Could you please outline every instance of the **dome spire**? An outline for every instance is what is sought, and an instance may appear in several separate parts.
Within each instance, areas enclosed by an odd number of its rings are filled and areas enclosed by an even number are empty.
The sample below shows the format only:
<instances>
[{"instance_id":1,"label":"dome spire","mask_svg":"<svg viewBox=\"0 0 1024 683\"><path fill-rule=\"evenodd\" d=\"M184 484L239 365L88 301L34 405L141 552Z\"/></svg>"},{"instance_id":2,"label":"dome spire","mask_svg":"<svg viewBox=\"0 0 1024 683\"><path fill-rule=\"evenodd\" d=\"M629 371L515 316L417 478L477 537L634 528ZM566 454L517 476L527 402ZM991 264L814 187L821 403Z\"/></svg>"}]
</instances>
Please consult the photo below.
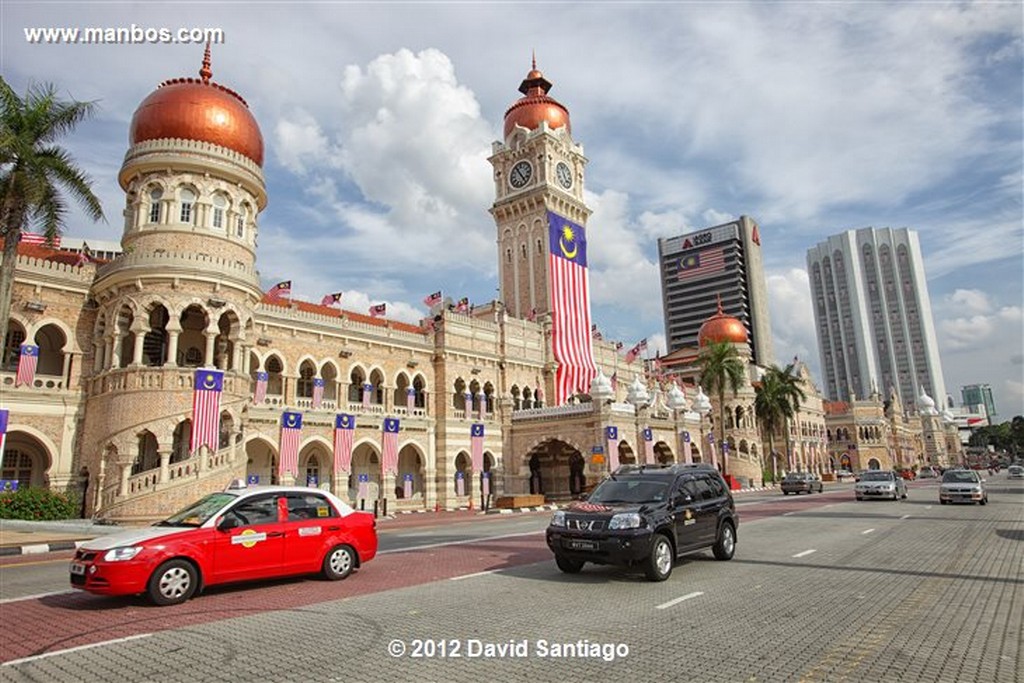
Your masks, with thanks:
<instances>
[{"instance_id":1,"label":"dome spire","mask_svg":"<svg viewBox=\"0 0 1024 683\"><path fill-rule=\"evenodd\" d=\"M204 84L209 82L212 77L211 58L211 43L209 38L206 43L202 65L199 74Z\"/></svg>"},{"instance_id":2,"label":"dome spire","mask_svg":"<svg viewBox=\"0 0 1024 683\"><path fill-rule=\"evenodd\" d=\"M536 62L536 58L535 49L533 49L532 52L532 64L531 68L532 70L536 70L537 69Z\"/></svg>"}]
</instances>

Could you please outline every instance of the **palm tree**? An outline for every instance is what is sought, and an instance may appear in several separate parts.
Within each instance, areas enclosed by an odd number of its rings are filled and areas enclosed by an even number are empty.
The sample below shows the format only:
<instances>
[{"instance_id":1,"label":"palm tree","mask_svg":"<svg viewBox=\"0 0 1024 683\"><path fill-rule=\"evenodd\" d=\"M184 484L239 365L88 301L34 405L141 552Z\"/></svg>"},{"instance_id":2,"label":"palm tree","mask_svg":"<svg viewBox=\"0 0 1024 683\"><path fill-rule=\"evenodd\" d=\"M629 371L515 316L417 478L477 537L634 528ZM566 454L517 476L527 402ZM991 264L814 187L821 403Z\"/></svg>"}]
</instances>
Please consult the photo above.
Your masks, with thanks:
<instances>
[{"instance_id":1,"label":"palm tree","mask_svg":"<svg viewBox=\"0 0 1024 683\"><path fill-rule=\"evenodd\" d=\"M94 112L95 103L59 100L54 85L30 85L23 100L0 76L0 235L3 239L3 259L0 265L0 344L6 340L12 297L18 244L23 229L29 222L38 224L50 240L60 234L68 209L62 193L69 195L84 209L86 215L94 221L103 219L102 205L91 189L91 182L67 151L56 144L58 139L71 131Z\"/></svg>"},{"instance_id":2,"label":"palm tree","mask_svg":"<svg viewBox=\"0 0 1024 683\"><path fill-rule=\"evenodd\" d=\"M781 427L785 441L786 454L790 453L789 422L799 410L802 401L807 398L800 384L801 380L795 373L795 364L789 364L783 370L775 364L767 368L758 386L755 387L755 410L763 430L767 435L770 454L774 455L774 446L773 437L776 430ZM773 478L775 473L773 468Z\"/></svg>"},{"instance_id":3,"label":"palm tree","mask_svg":"<svg viewBox=\"0 0 1024 683\"><path fill-rule=\"evenodd\" d=\"M719 409L719 424L720 428L719 443L724 449L725 439L725 392L728 387L734 396L743 384L745 376L745 366L733 344L726 341L712 342L703 347L697 360L697 364L701 368L700 383L717 396Z\"/></svg>"}]
</instances>

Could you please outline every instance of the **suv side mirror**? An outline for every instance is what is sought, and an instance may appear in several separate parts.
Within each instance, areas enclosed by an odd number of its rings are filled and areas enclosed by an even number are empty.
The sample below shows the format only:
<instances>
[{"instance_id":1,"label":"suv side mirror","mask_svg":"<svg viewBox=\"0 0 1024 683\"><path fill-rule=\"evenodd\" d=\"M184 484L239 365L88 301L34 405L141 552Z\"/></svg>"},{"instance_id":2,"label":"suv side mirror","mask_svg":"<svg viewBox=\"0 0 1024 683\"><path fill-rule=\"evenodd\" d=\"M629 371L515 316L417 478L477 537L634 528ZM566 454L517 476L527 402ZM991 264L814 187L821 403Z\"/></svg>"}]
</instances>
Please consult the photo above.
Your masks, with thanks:
<instances>
[{"instance_id":1,"label":"suv side mirror","mask_svg":"<svg viewBox=\"0 0 1024 683\"><path fill-rule=\"evenodd\" d=\"M216 526L218 531L225 532L240 526L240 522L237 518L230 516L225 516L219 520Z\"/></svg>"}]
</instances>

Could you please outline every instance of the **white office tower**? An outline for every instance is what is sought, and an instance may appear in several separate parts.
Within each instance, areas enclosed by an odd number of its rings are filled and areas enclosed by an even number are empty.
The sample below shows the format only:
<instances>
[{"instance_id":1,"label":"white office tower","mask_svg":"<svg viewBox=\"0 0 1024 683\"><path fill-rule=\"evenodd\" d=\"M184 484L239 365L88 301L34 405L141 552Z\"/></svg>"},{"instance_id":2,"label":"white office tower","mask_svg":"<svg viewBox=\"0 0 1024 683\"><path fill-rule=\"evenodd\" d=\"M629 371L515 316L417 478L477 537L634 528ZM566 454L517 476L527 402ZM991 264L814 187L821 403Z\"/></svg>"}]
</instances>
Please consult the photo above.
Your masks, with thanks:
<instances>
[{"instance_id":1,"label":"white office tower","mask_svg":"<svg viewBox=\"0 0 1024 683\"><path fill-rule=\"evenodd\" d=\"M908 229L864 228L835 235L808 250L807 261L825 393L830 400L865 399L877 388L885 396L891 387L896 389L904 406L914 406L919 395L945 397L946 393L917 232Z\"/></svg>"}]
</instances>

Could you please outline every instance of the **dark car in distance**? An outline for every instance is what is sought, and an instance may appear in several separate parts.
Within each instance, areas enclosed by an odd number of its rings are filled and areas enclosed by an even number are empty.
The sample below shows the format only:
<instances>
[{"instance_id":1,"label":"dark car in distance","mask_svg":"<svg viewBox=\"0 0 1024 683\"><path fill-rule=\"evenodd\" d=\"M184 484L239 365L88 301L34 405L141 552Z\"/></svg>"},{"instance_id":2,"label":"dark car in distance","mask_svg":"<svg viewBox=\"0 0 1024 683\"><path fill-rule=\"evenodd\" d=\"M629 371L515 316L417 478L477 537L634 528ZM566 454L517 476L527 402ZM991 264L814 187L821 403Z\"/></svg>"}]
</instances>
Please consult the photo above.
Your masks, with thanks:
<instances>
[{"instance_id":1,"label":"dark car in distance","mask_svg":"<svg viewBox=\"0 0 1024 683\"><path fill-rule=\"evenodd\" d=\"M781 490L784 495L806 493L810 494L815 492L822 493L823 489L823 485L816 475L806 472L791 472L786 474L781 484Z\"/></svg>"},{"instance_id":2,"label":"dark car in distance","mask_svg":"<svg viewBox=\"0 0 1024 683\"><path fill-rule=\"evenodd\" d=\"M586 500L555 512L546 532L546 539L560 570L566 573L578 573L587 562L643 568L648 579L661 582L670 576L676 557L711 547L716 560L730 560L733 556L737 538L738 516L729 488L719 472L709 464L677 464L668 466L622 466L598 485Z\"/></svg>"}]
</instances>

